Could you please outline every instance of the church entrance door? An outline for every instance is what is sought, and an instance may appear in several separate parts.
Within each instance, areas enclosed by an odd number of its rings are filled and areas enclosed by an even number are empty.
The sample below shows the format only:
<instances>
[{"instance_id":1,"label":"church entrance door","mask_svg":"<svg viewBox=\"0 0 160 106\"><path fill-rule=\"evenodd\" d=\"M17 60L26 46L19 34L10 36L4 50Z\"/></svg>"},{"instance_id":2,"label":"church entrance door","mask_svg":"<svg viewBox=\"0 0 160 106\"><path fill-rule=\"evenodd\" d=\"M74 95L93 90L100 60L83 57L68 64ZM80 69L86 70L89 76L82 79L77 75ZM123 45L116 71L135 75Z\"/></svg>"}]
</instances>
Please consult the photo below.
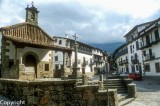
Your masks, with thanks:
<instances>
[{"instance_id":1,"label":"church entrance door","mask_svg":"<svg viewBox=\"0 0 160 106\"><path fill-rule=\"evenodd\" d=\"M36 75L35 76L37 79L37 61L34 55L29 54L29 56L28 54L25 58L25 70L26 72L30 72Z\"/></svg>"}]
</instances>

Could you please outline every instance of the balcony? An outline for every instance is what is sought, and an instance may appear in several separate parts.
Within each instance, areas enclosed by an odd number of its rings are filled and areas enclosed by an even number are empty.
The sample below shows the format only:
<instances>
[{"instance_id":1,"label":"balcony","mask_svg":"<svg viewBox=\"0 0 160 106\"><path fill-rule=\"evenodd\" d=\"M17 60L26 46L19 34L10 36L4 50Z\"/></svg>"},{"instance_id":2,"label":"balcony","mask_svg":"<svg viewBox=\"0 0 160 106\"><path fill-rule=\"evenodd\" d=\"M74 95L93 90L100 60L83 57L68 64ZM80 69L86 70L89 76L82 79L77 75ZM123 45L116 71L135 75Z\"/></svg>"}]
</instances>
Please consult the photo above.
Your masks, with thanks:
<instances>
[{"instance_id":1,"label":"balcony","mask_svg":"<svg viewBox=\"0 0 160 106\"><path fill-rule=\"evenodd\" d=\"M142 45L140 48L141 50L152 46L152 45L156 45L159 41L160 43L160 38L158 38L154 41L146 43L146 45Z\"/></svg>"},{"instance_id":2,"label":"balcony","mask_svg":"<svg viewBox=\"0 0 160 106\"><path fill-rule=\"evenodd\" d=\"M139 60L137 58L133 57L131 59L132 64L138 64L139 62Z\"/></svg>"},{"instance_id":3,"label":"balcony","mask_svg":"<svg viewBox=\"0 0 160 106\"><path fill-rule=\"evenodd\" d=\"M121 66L125 64L128 64L128 59L124 59L126 60L119 61L119 65Z\"/></svg>"},{"instance_id":4,"label":"balcony","mask_svg":"<svg viewBox=\"0 0 160 106\"><path fill-rule=\"evenodd\" d=\"M126 59L121 62L124 64L128 64L128 59Z\"/></svg>"},{"instance_id":5,"label":"balcony","mask_svg":"<svg viewBox=\"0 0 160 106\"><path fill-rule=\"evenodd\" d=\"M98 62L101 63L105 61L102 59L93 59L94 62Z\"/></svg>"},{"instance_id":6,"label":"balcony","mask_svg":"<svg viewBox=\"0 0 160 106\"><path fill-rule=\"evenodd\" d=\"M159 41L160 43L160 38L156 38L156 40L151 42L152 45L154 45L158 43Z\"/></svg>"},{"instance_id":7,"label":"balcony","mask_svg":"<svg viewBox=\"0 0 160 106\"><path fill-rule=\"evenodd\" d=\"M115 54L115 58L117 58L128 53L128 49L125 49L125 50L118 52Z\"/></svg>"},{"instance_id":8,"label":"balcony","mask_svg":"<svg viewBox=\"0 0 160 106\"><path fill-rule=\"evenodd\" d=\"M152 43L148 42L146 42L146 45L141 46L140 49L142 49L147 48L152 46Z\"/></svg>"},{"instance_id":9,"label":"balcony","mask_svg":"<svg viewBox=\"0 0 160 106\"><path fill-rule=\"evenodd\" d=\"M151 53L153 54L146 54L145 59L145 61L150 61L155 59L155 53Z\"/></svg>"},{"instance_id":10,"label":"balcony","mask_svg":"<svg viewBox=\"0 0 160 106\"><path fill-rule=\"evenodd\" d=\"M123 65L121 60L120 62L119 60L119 65L122 66Z\"/></svg>"}]
</instances>

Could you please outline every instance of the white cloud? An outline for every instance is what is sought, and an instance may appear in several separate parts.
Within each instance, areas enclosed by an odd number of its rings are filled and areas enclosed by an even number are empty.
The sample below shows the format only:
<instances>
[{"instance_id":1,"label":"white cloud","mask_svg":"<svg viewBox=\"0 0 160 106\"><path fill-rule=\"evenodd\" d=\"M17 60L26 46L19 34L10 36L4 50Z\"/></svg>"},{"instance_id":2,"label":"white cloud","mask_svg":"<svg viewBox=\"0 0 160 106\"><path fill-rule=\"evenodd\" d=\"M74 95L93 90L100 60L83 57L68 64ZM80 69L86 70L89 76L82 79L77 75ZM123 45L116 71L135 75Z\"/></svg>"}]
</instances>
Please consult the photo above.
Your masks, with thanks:
<instances>
[{"instance_id":1,"label":"white cloud","mask_svg":"<svg viewBox=\"0 0 160 106\"><path fill-rule=\"evenodd\" d=\"M160 8L160 0L85 0L85 2L81 0L78 0L78 1L87 6L90 6L95 8L96 7L102 9L100 10L109 11L114 11L118 13L118 14L129 15L130 15L135 18L146 18L154 14L154 12L159 10Z\"/></svg>"},{"instance_id":2,"label":"white cloud","mask_svg":"<svg viewBox=\"0 0 160 106\"><path fill-rule=\"evenodd\" d=\"M34 0L34 4L38 9L40 11L39 16L39 24L48 34L59 36L59 35L64 37L65 33L72 35L76 32L79 36L78 40L90 43L102 43L120 41L124 41L123 36L132 28L136 25L147 21L151 21L159 17L160 11L160 0ZM31 0L2 0L0 7L0 14L4 14L0 16L0 27L18 23L25 21L25 8L27 4L31 5Z\"/></svg>"}]
</instances>

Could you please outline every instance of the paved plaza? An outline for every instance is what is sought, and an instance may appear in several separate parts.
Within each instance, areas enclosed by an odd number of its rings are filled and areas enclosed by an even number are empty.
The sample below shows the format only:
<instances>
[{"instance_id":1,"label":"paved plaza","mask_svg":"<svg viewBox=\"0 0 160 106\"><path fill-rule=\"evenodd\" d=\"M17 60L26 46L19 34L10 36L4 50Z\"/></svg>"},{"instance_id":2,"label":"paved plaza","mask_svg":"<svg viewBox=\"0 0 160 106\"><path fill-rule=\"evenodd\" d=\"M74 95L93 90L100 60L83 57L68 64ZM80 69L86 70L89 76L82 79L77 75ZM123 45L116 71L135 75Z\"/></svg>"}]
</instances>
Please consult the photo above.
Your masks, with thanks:
<instances>
[{"instance_id":1,"label":"paved plaza","mask_svg":"<svg viewBox=\"0 0 160 106\"><path fill-rule=\"evenodd\" d=\"M141 81L133 81L133 84L134 82L137 86L137 98L129 104L125 106L160 106L160 80L157 80L160 78L145 78Z\"/></svg>"}]
</instances>

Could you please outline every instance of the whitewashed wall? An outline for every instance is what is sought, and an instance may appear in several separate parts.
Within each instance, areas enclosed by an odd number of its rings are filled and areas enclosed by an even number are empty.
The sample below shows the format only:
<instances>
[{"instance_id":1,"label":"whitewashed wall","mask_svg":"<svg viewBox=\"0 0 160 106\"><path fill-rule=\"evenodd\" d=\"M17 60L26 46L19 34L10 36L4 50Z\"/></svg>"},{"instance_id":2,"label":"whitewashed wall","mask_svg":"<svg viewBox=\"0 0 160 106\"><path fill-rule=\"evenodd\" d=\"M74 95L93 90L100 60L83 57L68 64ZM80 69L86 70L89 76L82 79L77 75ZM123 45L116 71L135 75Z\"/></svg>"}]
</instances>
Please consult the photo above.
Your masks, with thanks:
<instances>
[{"instance_id":1,"label":"whitewashed wall","mask_svg":"<svg viewBox=\"0 0 160 106\"><path fill-rule=\"evenodd\" d=\"M49 58L50 59L52 58L48 55L51 55L51 50L45 49L33 48L29 47L25 47L23 50L23 54L21 55L23 55L28 52L32 52L36 53L39 58L40 61L49 62ZM9 59L14 59L14 54L15 56L14 50L15 52L15 47L12 43L12 42L8 40L7 42L11 44L8 46L7 47L8 50L9 48L10 52L7 52L7 54L9 57ZM19 56L19 48L17 51L17 56ZM18 57L17 58L18 60Z\"/></svg>"}]
</instances>

